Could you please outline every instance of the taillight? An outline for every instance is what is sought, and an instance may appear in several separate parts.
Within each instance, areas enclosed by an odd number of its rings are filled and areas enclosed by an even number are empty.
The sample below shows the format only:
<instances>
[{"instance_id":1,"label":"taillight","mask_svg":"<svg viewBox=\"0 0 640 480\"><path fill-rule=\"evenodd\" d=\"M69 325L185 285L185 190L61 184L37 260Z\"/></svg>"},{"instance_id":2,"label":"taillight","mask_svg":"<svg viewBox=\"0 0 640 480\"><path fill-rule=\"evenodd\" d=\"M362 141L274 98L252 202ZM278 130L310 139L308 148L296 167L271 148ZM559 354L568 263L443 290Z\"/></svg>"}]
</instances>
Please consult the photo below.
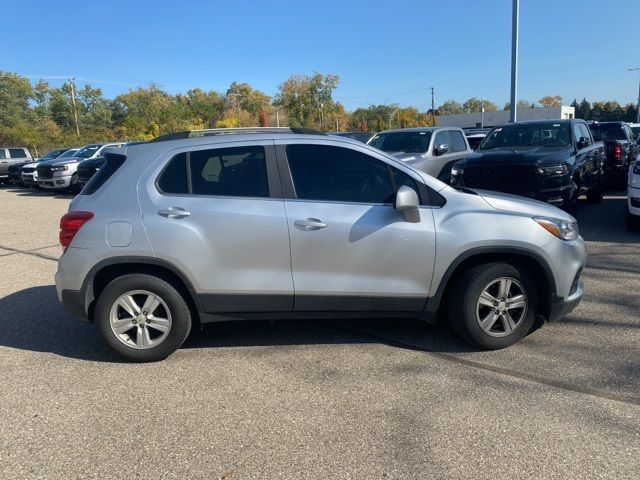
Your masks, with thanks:
<instances>
[{"instance_id":1,"label":"taillight","mask_svg":"<svg viewBox=\"0 0 640 480\"><path fill-rule=\"evenodd\" d=\"M60 219L60 226L59 241L65 251L68 248L76 234L84 224L93 218L94 214L92 212L80 211L67 213Z\"/></svg>"},{"instance_id":2,"label":"taillight","mask_svg":"<svg viewBox=\"0 0 640 480\"><path fill-rule=\"evenodd\" d=\"M616 160L620 160L622 158L623 154L623 150L621 145L615 145L614 148L614 157Z\"/></svg>"}]
</instances>

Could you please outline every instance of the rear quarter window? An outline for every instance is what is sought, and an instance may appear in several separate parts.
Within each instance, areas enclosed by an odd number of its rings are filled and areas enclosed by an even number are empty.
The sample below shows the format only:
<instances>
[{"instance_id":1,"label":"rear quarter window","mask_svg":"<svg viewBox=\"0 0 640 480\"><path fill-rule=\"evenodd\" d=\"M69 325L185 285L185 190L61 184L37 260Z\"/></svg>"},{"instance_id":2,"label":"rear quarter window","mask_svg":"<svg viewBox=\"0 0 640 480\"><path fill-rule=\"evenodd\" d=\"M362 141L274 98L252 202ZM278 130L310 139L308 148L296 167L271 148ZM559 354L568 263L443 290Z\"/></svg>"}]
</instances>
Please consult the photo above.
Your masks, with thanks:
<instances>
[{"instance_id":1,"label":"rear quarter window","mask_svg":"<svg viewBox=\"0 0 640 480\"><path fill-rule=\"evenodd\" d=\"M95 174L87 183L81 192L82 195L91 195L103 186L107 181L124 163L126 159L126 156L118 154L105 154L106 161Z\"/></svg>"}]
</instances>

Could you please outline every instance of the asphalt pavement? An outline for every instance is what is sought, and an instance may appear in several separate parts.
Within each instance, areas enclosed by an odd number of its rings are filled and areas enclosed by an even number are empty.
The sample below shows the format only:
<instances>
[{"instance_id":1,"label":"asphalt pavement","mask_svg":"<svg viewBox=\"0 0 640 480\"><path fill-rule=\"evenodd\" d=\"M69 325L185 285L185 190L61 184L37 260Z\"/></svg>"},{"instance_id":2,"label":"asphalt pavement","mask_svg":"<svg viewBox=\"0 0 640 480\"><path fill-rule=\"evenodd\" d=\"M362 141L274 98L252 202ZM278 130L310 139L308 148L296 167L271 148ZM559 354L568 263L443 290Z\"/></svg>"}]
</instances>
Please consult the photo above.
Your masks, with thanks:
<instances>
[{"instance_id":1,"label":"asphalt pavement","mask_svg":"<svg viewBox=\"0 0 640 480\"><path fill-rule=\"evenodd\" d=\"M143 365L124 363L102 343L95 328L68 315L57 302L52 279L61 250L57 241L59 220L71 198L5 186L0 193L0 479L37 478L370 479L495 479L546 478L569 479L637 479L640 475L640 237L624 230L624 193L611 193L600 206L581 202L574 210L590 254L585 274L586 295L580 306L563 320L540 326L519 344L498 352L476 351L457 339L448 329L405 320L316 321L254 321L211 325L192 335L180 350L164 362Z\"/></svg>"}]
</instances>

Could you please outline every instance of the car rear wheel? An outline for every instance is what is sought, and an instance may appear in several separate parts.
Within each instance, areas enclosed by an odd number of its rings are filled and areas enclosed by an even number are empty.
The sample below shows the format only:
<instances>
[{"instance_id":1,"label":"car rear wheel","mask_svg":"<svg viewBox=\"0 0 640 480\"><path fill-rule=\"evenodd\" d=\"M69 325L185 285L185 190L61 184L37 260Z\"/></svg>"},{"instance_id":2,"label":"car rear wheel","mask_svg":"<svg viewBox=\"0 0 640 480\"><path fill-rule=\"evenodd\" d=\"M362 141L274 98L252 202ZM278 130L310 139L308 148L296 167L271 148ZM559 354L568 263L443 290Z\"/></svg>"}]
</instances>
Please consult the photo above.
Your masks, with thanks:
<instances>
[{"instance_id":1,"label":"car rear wheel","mask_svg":"<svg viewBox=\"0 0 640 480\"><path fill-rule=\"evenodd\" d=\"M499 349L515 344L528 333L533 325L538 311L538 295L535 283L525 269L509 264L496 262L477 266L464 271L454 283L448 306L450 321L455 331L469 343L487 349Z\"/></svg>"},{"instance_id":2,"label":"car rear wheel","mask_svg":"<svg viewBox=\"0 0 640 480\"><path fill-rule=\"evenodd\" d=\"M107 285L98 298L95 311L95 321L102 336L109 346L128 359L139 362L150 362L164 359L180 347L190 333L192 320L189 307L179 291L164 279L146 274L129 274L117 278Z\"/></svg>"}]
</instances>

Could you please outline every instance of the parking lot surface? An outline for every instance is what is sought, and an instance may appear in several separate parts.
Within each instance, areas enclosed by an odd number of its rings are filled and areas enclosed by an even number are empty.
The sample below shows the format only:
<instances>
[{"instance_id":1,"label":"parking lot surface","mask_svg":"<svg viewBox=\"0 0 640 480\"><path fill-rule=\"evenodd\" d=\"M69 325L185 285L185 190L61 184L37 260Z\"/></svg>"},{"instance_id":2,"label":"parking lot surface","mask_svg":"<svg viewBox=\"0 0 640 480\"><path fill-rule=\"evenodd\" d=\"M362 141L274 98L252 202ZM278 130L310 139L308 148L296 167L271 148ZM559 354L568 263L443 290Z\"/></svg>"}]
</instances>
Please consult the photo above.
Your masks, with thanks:
<instances>
[{"instance_id":1,"label":"parking lot surface","mask_svg":"<svg viewBox=\"0 0 640 480\"><path fill-rule=\"evenodd\" d=\"M585 299L570 316L535 330L519 344L498 352L474 351L446 329L412 321L396 320L243 322L211 325L191 336L181 350L162 363L125 364L102 343L95 328L68 315L57 302L52 279L61 250L57 242L59 217L67 210L69 197L4 187L0 195L0 478L290 478L419 479L438 478L510 479L517 478L639 478L640 451L640 236L624 230L625 198L611 193L600 206L581 204L574 209L589 250Z\"/></svg>"}]
</instances>

